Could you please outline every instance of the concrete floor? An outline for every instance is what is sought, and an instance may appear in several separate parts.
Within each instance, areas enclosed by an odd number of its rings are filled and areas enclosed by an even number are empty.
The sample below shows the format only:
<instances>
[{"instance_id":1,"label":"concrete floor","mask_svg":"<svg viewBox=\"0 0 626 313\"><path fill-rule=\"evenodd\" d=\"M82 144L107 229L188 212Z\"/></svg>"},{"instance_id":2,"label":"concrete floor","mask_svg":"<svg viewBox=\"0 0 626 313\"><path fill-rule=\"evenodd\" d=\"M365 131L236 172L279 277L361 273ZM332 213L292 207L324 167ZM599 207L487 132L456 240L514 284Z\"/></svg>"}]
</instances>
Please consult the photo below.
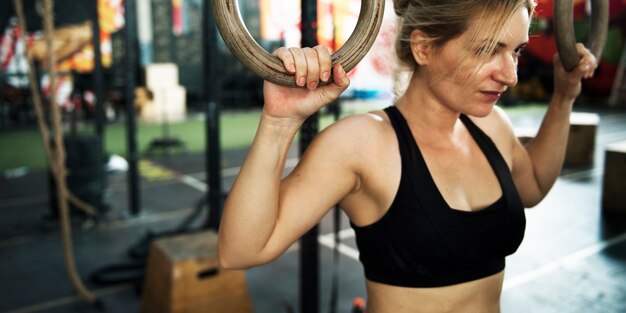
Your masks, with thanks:
<instances>
[{"instance_id":1,"label":"concrete floor","mask_svg":"<svg viewBox=\"0 0 626 313\"><path fill-rule=\"evenodd\" d=\"M551 312L626 312L626 218L602 215L600 207L605 144L626 139L626 112L603 111L596 138L594 166L583 168L566 168L547 198L537 207L526 211L527 225L526 236L518 252L508 258L502 304L504 313ZM74 247L78 270L87 285L105 303L107 312L139 312L141 300L133 283L109 285L94 284L88 277L103 266L129 262L128 249L150 232L171 230L190 214L202 195L204 176L203 155L185 154L175 157L156 157L141 162L149 175L142 177L142 213L137 216L128 215L125 173L111 173L108 178L107 199L110 209L98 225L80 220L74 222ZM55 221L44 218L49 213L45 173L34 173L14 178L0 177L0 282L0 312L99 312L94 308L77 297L66 276L59 233ZM287 252L270 264L247 270L246 275L251 299L256 313L288 312L285 303L299 311L298 281L299 277L298 244ZM362 268L358 261L354 237L344 216L339 274L339 312L349 312L354 296L365 296ZM320 310L327 311L330 294L332 263L331 237L332 219L327 215L320 225ZM224 151L223 188L229 188L246 151ZM539 120L537 116L513 119L515 125L536 126ZM199 226L205 220L202 215L195 223ZM296 161L295 147L290 156Z\"/></svg>"}]
</instances>

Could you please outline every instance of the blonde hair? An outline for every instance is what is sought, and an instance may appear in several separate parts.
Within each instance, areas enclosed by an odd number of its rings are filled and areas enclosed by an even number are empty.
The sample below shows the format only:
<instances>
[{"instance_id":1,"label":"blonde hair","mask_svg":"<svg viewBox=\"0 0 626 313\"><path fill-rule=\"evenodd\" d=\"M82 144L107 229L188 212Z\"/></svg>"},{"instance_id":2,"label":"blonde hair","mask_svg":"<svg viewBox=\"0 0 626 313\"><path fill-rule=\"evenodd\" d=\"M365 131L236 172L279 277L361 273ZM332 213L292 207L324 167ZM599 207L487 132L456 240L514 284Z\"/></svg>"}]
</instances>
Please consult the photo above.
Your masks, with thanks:
<instances>
[{"instance_id":1,"label":"blonde hair","mask_svg":"<svg viewBox=\"0 0 626 313\"><path fill-rule=\"evenodd\" d=\"M478 45L480 40L486 38L480 38L481 34L493 34L486 46L479 47L479 59L484 59L493 52L502 37L511 18L520 8L526 8L531 17L536 4L534 0L401 0L394 0L394 9L399 18L398 31L395 46L396 55L402 69L415 71L418 67L411 50L411 33L416 29L422 31L436 47L441 47L447 42L463 34L474 20L479 21L475 32L471 37L470 45Z\"/></svg>"}]
</instances>

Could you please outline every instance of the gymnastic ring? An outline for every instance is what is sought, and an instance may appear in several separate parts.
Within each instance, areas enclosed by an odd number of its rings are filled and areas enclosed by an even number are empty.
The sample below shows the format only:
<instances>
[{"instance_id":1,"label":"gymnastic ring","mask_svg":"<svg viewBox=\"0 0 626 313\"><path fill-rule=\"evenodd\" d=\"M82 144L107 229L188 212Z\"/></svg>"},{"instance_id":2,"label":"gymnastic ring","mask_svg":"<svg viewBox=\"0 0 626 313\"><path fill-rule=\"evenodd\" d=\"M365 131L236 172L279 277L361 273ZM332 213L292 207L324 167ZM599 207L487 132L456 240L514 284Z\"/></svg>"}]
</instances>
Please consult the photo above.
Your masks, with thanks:
<instances>
[{"instance_id":1,"label":"gymnastic ring","mask_svg":"<svg viewBox=\"0 0 626 313\"><path fill-rule=\"evenodd\" d=\"M213 12L217 27L226 45L235 56L243 65L264 79L285 86L296 86L293 75L288 74L281 60L264 49L255 41L247 30L241 18L237 0L212 0ZM346 72L354 68L366 54L372 45L378 33L383 19L385 0L362 0L360 14L355 28L352 34L343 46L331 56L333 65L340 63Z\"/></svg>"},{"instance_id":2,"label":"gymnastic ring","mask_svg":"<svg viewBox=\"0 0 626 313\"><path fill-rule=\"evenodd\" d=\"M577 65L580 59L575 46L576 46L573 23L573 0L555 0L554 4L555 20L555 34L557 46L561 61L564 67L567 71L573 70ZM591 24L587 42L587 46L598 61L601 56L607 38L609 17L609 5L608 0L592 0Z\"/></svg>"}]
</instances>

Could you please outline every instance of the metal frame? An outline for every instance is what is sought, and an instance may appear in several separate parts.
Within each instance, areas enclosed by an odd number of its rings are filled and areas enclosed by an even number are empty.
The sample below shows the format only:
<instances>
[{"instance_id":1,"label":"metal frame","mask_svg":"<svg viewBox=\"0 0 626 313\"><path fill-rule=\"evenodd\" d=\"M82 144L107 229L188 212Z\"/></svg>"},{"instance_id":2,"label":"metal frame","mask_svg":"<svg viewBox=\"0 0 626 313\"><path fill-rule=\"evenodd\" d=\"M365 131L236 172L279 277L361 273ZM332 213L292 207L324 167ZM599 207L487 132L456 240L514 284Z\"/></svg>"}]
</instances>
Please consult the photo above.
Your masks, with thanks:
<instances>
[{"instance_id":1,"label":"metal frame","mask_svg":"<svg viewBox=\"0 0 626 313\"><path fill-rule=\"evenodd\" d=\"M222 189L220 133L219 117L221 108L218 95L220 80L217 74L217 64L216 62L219 57L219 52L217 49L217 31L213 14L212 13L212 4L210 0L204 0L202 10L203 28L203 58L205 94L204 93L205 107L205 158L206 178L208 185L206 200L208 209L208 217L204 227L218 231L223 203L223 194Z\"/></svg>"},{"instance_id":2,"label":"metal frame","mask_svg":"<svg viewBox=\"0 0 626 313\"><path fill-rule=\"evenodd\" d=\"M320 305L319 289L320 285L319 264L319 246L318 242L319 228L319 223L306 233L300 240L300 279L299 283L300 297L300 312L305 313L318 313ZM301 0L302 15L301 19L302 31L301 43L302 47L312 47L317 45L317 0ZM319 113L315 113L305 121L300 131L300 155L302 155L318 133L319 117Z\"/></svg>"}]
</instances>

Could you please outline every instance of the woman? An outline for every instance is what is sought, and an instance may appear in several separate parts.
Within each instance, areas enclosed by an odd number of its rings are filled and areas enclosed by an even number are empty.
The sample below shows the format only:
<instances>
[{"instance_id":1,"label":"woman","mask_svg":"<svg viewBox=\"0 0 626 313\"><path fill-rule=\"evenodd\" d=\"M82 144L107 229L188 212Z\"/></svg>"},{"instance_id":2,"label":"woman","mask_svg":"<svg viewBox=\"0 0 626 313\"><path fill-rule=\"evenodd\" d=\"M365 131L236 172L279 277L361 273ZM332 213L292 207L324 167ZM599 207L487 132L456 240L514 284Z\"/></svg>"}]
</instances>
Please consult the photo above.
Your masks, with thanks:
<instances>
[{"instance_id":1,"label":"woman","mask_svg":"<svg viewBox=\"0 0 626 313\"><path fill-rule=\"evenodd\" d=\"M464 1L398 0L393 4L401 20L396 50L400 62L413 71L406 90L397 100L395 105L384 110L345 118L324 130L313 142L290 175L280 180L288 149L296 133L306 118L337 97L350 83L340 64L330 67L330 56L326 48L279 49L275 52L301 88L287 88L264 82L265 105L254 143L226 202L219 238L219 263L225 268L244 268L269 262L277 257L324 216L334 204L339 203L352 222L365 272L369 312L499 312L499 301L504 275L504 258L515 251L521 242L525 225L523 207L533 207L546 195L558 176L563 160L573 102L580 91L580 79L591 76L596 66L595 58L580 44L577 48L582 60L573 72L565 72L555 56L555 92L536 138L524 148L514 135L511 124L502 110L495 107L498 97L517 82L516 70L518 58L528 40L528 31L534 4L531 0L468 0ZM333 82L323 87L319 84L328 80L332 71Z\"/></svg>"}]
</instances>

